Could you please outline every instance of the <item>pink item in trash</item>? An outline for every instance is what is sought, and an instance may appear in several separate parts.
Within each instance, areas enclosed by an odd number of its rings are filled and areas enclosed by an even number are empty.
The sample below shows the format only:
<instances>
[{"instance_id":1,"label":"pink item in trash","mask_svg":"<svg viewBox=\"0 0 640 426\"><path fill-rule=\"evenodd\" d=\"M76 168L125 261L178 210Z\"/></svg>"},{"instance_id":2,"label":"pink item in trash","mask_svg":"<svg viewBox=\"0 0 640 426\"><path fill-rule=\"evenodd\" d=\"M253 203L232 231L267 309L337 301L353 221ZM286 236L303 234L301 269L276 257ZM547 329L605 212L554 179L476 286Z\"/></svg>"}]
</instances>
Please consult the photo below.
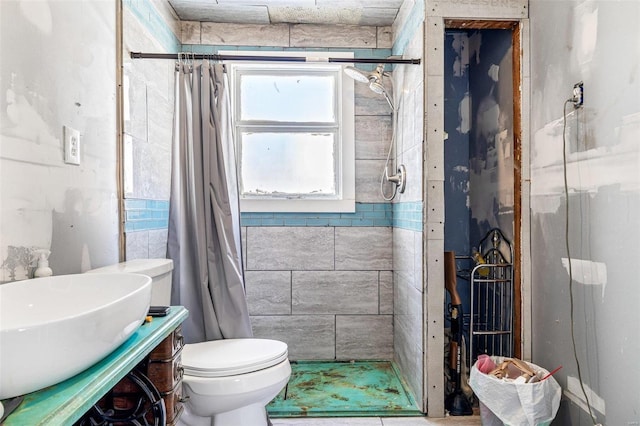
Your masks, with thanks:
<instances>
[{"instance_id":1,"label":"pink item in trash","mask_svg":"<svg viewBox=\"0 0 640 426\"><path fill-rule=\"evenodd\" d=\"M480 356L479 354L476 364L476 366L481 373L487 374L494 370L497 367L495 363L491 358L491 357L485 354L481 354Z\"/></svg>"}]
</instances>

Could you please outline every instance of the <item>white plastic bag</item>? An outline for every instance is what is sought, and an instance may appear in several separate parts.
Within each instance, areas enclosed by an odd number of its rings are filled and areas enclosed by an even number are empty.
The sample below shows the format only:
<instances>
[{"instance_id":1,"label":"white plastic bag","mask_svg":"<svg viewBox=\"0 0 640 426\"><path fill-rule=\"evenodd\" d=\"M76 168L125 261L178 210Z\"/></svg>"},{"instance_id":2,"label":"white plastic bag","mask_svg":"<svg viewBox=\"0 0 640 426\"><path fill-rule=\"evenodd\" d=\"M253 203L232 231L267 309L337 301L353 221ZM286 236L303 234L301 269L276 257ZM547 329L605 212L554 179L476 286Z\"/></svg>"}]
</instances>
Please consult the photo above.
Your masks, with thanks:
<instances>
[{"instance_id":1,"label":"white plastic bag","mask_svg":"<svg viewBox=\"0 0 640 426\"><path fill-rule=\"evenodd\" d=\"M514 426L548 426L556 415L561 399L561 388L552 376L544 380L533 383L516 383L512 381L500 379L480 372L474 363L471 370L469 383L481 404L481 418L483 426L505 425ZM526 363L536 372L538 377L544 377L548 371L534 364ZM492 357L497 366L504 358L498 357Z\"/></svg>"}]
</instances>

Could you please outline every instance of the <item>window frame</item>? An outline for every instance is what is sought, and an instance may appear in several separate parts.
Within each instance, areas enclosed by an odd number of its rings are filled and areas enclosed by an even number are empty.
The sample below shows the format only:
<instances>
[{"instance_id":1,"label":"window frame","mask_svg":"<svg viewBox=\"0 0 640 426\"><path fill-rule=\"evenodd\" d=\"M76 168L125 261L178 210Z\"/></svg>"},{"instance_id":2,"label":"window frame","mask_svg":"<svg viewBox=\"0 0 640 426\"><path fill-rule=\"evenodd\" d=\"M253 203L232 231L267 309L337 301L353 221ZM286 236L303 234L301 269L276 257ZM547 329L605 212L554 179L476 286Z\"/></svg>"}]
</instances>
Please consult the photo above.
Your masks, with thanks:
<instances>
[{"instance_id":1,"label":"window frame","mask_svg":"<svg viewBox=\"0 0 640 426\"><path fill-rule=\"evenodd\" d=\"M340 63L330 63L326 60L331 57L353 58L353 52L335 52L325 53L313 52L314 58L313 62L263 62L229 61L230 72L233 136L236 149L239 175L238 180L241 186L241 166L240 162L242 157L241 129L272 130L277 133L293 133L311 130L334 134L334 168L335 194L270 194L240 195L241 212L355 212L355 122L354 82L342 70L344 66ZM334 105L336 116L335 123L313 122L296 123L252 120L246 121L240 120L239 108L240 86L237 80L241 74L259 74L261 70L275 70L284 76L305 71L322 75L333 75L336 79ZM293 52L250 52L232 51L237 55L291 56Z\"/></svg>"}]
</instances>

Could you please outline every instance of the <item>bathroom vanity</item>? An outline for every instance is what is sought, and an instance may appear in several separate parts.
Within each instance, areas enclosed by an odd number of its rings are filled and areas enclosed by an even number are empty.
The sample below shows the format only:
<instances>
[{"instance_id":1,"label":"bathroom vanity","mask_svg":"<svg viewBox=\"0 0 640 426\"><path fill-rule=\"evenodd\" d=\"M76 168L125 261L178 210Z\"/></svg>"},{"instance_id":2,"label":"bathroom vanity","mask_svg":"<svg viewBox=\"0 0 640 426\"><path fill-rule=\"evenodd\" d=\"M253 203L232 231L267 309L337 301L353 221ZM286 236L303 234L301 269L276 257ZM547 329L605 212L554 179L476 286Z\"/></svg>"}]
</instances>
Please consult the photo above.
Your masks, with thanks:
<instances>
[{"instance_id":1,"label":"bathroom vanity","mask_svg":"<svg viewBox=\"0 0 640 426\"><path fill-rule=\"evenodd\" d=\"M183 306L173 306L166 317L155 317L149 322L144 323L129 339L104 359L81 373L53 386L25 395L24 400L16 410L4 420L3 426L71 425L82 419L97 404L101 406L112 401L105 401L106 395L119 388L125 393L137 394L134 390L127 391L129 374L143 371L155 387L154 392L160 395L166 408L166 421L168 425L173 424L181 412L180 396L182 371L180 364L180 353L183 344L180 331L181 324L188 317L188 312ZM46 348L42 355L42 360L46 363Z\"/></svg>"}]
</instances>

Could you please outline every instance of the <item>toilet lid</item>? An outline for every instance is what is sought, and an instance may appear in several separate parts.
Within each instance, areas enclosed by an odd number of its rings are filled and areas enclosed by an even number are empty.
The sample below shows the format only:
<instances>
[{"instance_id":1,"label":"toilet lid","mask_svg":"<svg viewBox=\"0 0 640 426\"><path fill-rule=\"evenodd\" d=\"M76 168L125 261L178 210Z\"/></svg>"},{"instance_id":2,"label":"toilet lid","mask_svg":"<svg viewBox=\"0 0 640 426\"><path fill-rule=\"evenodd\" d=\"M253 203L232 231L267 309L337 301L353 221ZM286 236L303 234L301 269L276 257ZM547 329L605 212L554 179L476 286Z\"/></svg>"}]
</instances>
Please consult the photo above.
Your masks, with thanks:
<instances>
[{"instance_id":1,"label":"toilet lid","mask_svg":"<svg viewBox=\"0 0 640 426\"><path fill-rule=\"evenodd\" d=\"M223 377L253 372L273 366L287 359L288 355L287 344L277 340L246 338L248 339L226 339L185 345L182 352L182 363L185 374L200 377Z\"/></svg>"}]
</instances>

